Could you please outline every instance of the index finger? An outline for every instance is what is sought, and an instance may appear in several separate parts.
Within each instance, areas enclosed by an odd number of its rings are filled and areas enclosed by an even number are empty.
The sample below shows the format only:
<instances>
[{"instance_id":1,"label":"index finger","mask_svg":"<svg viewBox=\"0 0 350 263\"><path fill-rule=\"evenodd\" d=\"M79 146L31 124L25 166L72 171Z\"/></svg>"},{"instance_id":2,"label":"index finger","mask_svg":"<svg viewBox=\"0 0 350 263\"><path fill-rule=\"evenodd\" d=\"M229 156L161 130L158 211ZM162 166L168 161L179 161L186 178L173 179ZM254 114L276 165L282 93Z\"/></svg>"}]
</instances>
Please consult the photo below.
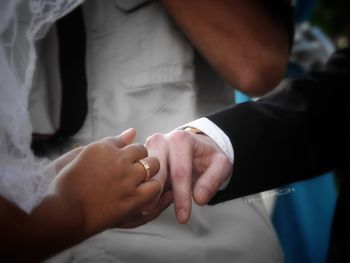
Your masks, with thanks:
<instances>
[{"instance_id":1,"label":"index finger","mask_svg":"<svg viewBox=\"0 0 350 263\"><path fill-rule=\"evenodd\" d=\"M174 198L174 203L176 215L177 219L179 223L186 223L190 217L191 211L192 196L191 192L192 184L192 142L191 137L192 135L187 132L183 131L178 131L170 135L169 142L169 159L170 173L171 179Z\"/></svg>"}]
</instances>

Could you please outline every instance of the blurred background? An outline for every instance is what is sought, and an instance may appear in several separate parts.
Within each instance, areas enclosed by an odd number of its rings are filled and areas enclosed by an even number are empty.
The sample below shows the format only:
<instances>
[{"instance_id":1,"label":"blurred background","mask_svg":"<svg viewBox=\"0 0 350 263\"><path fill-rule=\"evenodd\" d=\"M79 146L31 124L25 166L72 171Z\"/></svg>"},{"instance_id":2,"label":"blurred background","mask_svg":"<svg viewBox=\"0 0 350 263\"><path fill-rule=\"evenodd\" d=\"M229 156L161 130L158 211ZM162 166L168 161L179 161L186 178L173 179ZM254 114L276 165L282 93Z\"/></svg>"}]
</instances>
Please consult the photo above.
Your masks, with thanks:
<instances>
[{"instance_id":1,"label":"blurred background","mask_svg":"<svg viewBox=\"0 0 350 263\"><path fill-rule=\"evenodd\" d=\"M337 189L333 171L311 180L300 182L290 185L290 189L295 189L294 193L281 198L277 198L267 205L271 210L271 217L285 255L285 263L321 263L326 262L328 244L337 195ZM295 36L286 78L294 77L305 72L320 69L326 62L329 56L337 49L349 47L350 35L350 1L346 0L295 0ZM251 99L241 93L236 91L236 104Z\"/></svg>"},{"instance_id":2,"label":"blurred background","mask_svg":"<svg viewBox=\"0 0 350 263\"><path fill-rule=\"evenodd\" d=\"M313 11L311 9L311 16L310 21L311 23L319 26L330 38L333 42L337 48L343 48L349 46L350 32L350 1L346 0L319 0L314 3Z\"/></svg>"}]
</instances>

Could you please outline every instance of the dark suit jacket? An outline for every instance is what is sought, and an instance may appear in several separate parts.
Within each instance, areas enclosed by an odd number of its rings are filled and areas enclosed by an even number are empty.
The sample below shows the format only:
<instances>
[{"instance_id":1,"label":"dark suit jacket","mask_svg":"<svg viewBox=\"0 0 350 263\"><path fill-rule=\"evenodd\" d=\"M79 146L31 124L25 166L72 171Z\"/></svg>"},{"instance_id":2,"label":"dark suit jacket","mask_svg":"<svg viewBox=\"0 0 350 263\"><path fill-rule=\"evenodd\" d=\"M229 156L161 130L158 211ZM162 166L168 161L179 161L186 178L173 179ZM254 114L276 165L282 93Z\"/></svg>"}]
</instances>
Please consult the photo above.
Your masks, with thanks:
<instances>
[{"instance_id":1,"label":"dark suit jacket","mask_svg":"<svg viewBox=\"0 0 350 263\"><path fill-rule=\"evenodd\" d=\"M210 120L217 124L229 137L233 146L235 157L232 177L228 186L224 191L218 193L211 202L212 204L278 187L283 185L317 176L334 169L343 168L350 164L350 120L350 49L335 52L322 71L284 81L278 88L256 102L247 102L209 116ZM340 190L333 224L329 256L329 262L344 262L344 258L347 253L346 249L350 247L350 241L346 241L350 234L350 216L345 214L347 208L350 213L349 175L346 171L339 179Z\"/></svg>"}]
</instances>

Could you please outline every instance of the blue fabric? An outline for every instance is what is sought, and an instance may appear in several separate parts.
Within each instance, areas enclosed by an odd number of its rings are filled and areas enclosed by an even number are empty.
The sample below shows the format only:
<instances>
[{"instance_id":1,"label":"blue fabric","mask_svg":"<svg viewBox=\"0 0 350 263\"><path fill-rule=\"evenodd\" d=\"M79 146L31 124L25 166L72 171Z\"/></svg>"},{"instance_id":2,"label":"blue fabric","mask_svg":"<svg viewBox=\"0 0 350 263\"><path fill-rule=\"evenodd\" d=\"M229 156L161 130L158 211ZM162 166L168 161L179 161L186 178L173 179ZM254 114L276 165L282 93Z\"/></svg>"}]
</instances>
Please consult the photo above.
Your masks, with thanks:
<instances>
[{"instance_id":1,"label":"blue fabric","mask_svg":"<svg viewBox=\"0 0 350 263\"><path fill-rule=\"evenodd\" d=\"M273 212L272 219L275 228L285 255L285 263L321 263L326 262L331 227L337 196L334 177L333 173L329 173L314 179L293 184L288 187L294 187L295 191L290 195L280 197L276 200ZM295 76L301 74L303 70L296 64L290 62L286 76Z\"/></svg>"},{"instance_id":2,"label":"blue fabric","mask_svg":"<svg viewBox=\"0 0 350 263\"><path fill-rule=\"evenodd\" d=\"M241 92L237 90L235 90L235 103L238 103L236 104L240 103L250 100L249 96L248 96Z\"/></svg>"},{"instance_id":3,"label":"blue fabric","mask_svg":"<svg viewBox=\"0 0 350 263\"><path fill-rule=\"evenodd\" d=\"M289 195L278 197L275 204L272 219L282 247L284 251L286 263L319 263L326 262L326 259L330 236L330 232L336 201L336 190L333 173L329 173L320 177L314 179L293 184L289 186L294 188L296 191Z\"/></svg>"},{"instance_id":4,"label":"blue fabric","mask_svg":"<svg viewBox=\"0 0 350 263\"><path fill-rule=\"evenodd\" d=\"M319 177L314 179L293 184L288 187L294 187L295 191L290 195L279 197L276 201L272 217L273 223L285 254L285 263L292 263L296 262L305 263L319 263L326 262L331 226L336 203L337 194L333 172ZM296 22L301 22L307 20L311 13L316 0L302 0L297 2L296 11ZM287 76L295 76L303 73L302 67L295 63L290 63L288 67Z\"/></svg>"},{"instance_id":5,"label":"blue fabric","mask_svg":"<svg viewBox=\"0 0 350 263\"><path fill-rule=\"evenodd\" d=\"M315 0L298 0L296 1L295 10L295 22L298 23L304 22L308 20L309 20L311 14L317 1Z\"/></svg>"}]
</instances>

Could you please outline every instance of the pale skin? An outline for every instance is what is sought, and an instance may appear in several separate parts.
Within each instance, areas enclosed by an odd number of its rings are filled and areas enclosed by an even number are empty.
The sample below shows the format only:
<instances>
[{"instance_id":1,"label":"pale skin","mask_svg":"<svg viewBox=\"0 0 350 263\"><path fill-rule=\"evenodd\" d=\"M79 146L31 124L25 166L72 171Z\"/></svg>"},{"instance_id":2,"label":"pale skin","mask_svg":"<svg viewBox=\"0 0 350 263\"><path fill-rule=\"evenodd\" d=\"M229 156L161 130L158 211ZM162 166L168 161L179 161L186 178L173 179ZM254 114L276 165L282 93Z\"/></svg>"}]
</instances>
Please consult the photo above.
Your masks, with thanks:
<instances>
[{"instance_id":1,"label":"pale skin","mask_svg":"<svg viewBox=\"0 0 350 263\"><path fill-rule=\"evenodd\" d=\"M193 45L224 79L236 88L252 96L258 96L262 95L275 87L284 75L289 55L289 42L287 30L283 24L270 14L262 0L251 0L247 1L235 0L161 0L164 7L175 23ZM225 180L230 177L232 170L232 164L229 159L213 140L205 135L194 134L184 131L176 131L166 134L155 134L148 138L145 144L149 151L150 156L156 156L161 164L159 173L154 177L162 184L165 189L172 188L174 197L174 202L177 220L181 223L186 223L190 217L192 197L197 204L204 205L211 199Z\"/></svg>"},{"instance_id":2,"label":"pale skin","mask_svg":"<svg viewBox=\"0 0 350 263\"><path fill-rule=\"evenodd\" d=\"M171 132L167 134L154 134L147 139L145 144L149 152L150 156L158 156L160 163L160 169L154 179L159 181L164 187L165 193L170 187L173 191L174 205L176 216L179 223L186 223L189 219L191 214L192 198L199 205L204 205L213 197L220 187L230 176L232 172L232 164L228 157L212 139L204 134L196 134L186 131L179 130ZM166 180L171 180L167 184Z\"/></svg>"},{"instance_id":3,"label":"pale skin","mask_svg":"<svg viewBox=\"0 0 350 263\"><path fill-rule=\"evenodd\" d=\"M59 173L50 186L48 193L40 203L28 214L4 198L0 197L0 207L1 211L0 224L1 231L0 242L0 260L15 262L17 261L34 262L44 259L104 230L115 227L123 228L136 227L156 218L172 201L172 193L166 193L158 204L148 211L147 215L143 215L143 207L151 203L160 195L161 185L155 180L144 181L146 175L144 167L136 161L143 158L151 166L151 178L159 171L159 161L154 157L148 157L147 151L144 146L137 144L130 144L135 136L135 130L131 129L119 136L106 138L83 147L78 148L56 160L53 164Z\"/></svg>"},{"instance_id":4,"label":"pale skin","mask_svg":"<svg viewBox=\"0 0 350 263\"><path fill-rule=\"evenodd\" d=\"M288 60L290 45L286 28L280 20L272 15L261 0L242 1L238 0L161 0L163 5L177 25L193 45L216 71L231 85L251 96L261 96L275 87L284 76ZM156 156L162 165L159 172L155 178L167 189L172 187L174 198L174 206L178 222L185 223L190 219L192 199L199 205L204 205L213 197L223 183L232 174L232 164L229 159L213 140L204 134L195 134L184 131L176 131L166 134L156 134L149 137L146 142L150 156Z\"/></svg>"}]
</instances>

